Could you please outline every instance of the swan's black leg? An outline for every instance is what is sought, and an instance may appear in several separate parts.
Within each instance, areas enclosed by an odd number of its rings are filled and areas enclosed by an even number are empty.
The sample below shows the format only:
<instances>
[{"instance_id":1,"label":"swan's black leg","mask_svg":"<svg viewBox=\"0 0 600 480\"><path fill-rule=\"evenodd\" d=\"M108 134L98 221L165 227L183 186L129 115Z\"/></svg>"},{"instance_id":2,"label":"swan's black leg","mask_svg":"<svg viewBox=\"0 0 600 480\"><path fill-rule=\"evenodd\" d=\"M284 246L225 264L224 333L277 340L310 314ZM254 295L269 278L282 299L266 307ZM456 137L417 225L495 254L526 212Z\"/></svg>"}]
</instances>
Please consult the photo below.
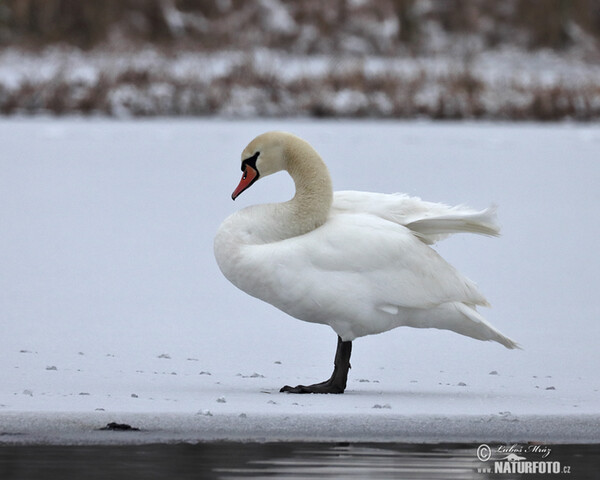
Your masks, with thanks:
<instances>
[{"instance_id":1,"label":"swan's black leg","mask_svg":"<svg viewBox=\"0 0 600 480\"><path fill-rule=\"evenodd\" d=\"M348 341L344 342L338 335L338 340L336 354L334 364L334 370L330 378L323 382L311 385L300 385L293 387L287 385L281 388L280 392L295 393L332 393L339 394L343 393L346 387L348 372L350 368L350 361L352 346L352 342Z\"/></svg>"}]
</instances>

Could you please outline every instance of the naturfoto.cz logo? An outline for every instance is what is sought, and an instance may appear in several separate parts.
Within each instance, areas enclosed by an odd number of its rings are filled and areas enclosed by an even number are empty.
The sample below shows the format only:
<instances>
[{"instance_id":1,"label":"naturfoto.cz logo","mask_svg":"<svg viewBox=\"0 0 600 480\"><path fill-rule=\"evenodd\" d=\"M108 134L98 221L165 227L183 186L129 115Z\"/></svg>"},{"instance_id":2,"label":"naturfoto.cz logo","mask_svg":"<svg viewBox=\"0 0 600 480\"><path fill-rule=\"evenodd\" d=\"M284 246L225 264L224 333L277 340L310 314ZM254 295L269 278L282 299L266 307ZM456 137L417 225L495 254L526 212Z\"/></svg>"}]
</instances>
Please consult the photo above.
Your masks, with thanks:
<instances>
[{"instance_id":1,"label":"naturfoto.cz logo","mask_svg":"<svg viewBox=\"0 0 600 480\"><path fill-rule=\"evenodd\" d=\"M488 444L481 444L477 449L477 457L482 462L486 462L485 465L477 468L478 473L507 474L567 474L571 473L571 466L561 465L560 461L553 461L549 458L552 451L549 446L539 445L526 445L514 444L509 446L505 445L500 445L493 449Z\"/></svg>"}]
</instances>

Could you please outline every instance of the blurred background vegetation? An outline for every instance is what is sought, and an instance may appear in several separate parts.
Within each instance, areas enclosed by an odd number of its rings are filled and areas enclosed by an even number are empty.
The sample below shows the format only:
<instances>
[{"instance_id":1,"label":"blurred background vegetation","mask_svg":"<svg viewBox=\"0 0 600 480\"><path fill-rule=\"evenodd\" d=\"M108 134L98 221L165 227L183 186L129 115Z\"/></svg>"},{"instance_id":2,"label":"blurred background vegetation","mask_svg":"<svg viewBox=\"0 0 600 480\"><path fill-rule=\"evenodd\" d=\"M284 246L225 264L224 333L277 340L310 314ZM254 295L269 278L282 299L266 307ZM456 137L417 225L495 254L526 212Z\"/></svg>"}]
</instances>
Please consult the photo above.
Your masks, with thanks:
<instances>
[{"instance_id":1,"label":"blurred background vegetation","mask_svg":"<svg viewBox=\"0 0 600 480\"><path fill-rule=\"evenodd\" d=\"M0 114L71 113L125 115L329 116L409 118L418 117L557 120L561 119L592 120L600 118L600 0L80 0L0 0Z\"/></svg>"},{"instance_id":2,"label":"blurred background vegetation","mask_svg":"<svg viewBox=\"0 0 600 480\"><path fill-rule=\"evenodd\" d=\"M284 48L303 53L361 50L366 53L393 54L399 51L423 52L429 49L432 24L443 32L469 35L477 38L481 47L494 48L501 44L508 44L530 49L542 48L565 49L581 41L581 36L588 36L595 41L600 41L600 2L595 0L334 0L326 2L318 0L83 0L0 0L0 41L2 45L18 45L34 47L63 42L83 48L90 48L117 38L135 42L150 42L165 45L183 44L204 49L268 47ZM351 45L343 45L350 35L352 39ZM383 24L384 31L372 27Z\"/></svg>"}]
</instances>

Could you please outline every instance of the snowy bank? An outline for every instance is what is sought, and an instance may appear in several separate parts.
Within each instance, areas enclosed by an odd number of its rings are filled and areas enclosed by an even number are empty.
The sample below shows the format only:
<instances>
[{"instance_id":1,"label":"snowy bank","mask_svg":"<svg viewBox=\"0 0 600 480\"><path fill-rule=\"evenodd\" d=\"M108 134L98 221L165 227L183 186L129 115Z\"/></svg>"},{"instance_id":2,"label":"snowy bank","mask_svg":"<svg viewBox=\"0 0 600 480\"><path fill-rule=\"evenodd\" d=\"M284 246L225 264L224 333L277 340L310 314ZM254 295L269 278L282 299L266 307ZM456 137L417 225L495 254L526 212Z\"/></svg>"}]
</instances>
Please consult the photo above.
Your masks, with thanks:
<instances>
[{"instance_id":1,"label":"snowy bank","mask_svg":"<svg viewBox=\"0 0 600 480\"><path fill-rule=\"evenodd\" d=\"M183 414L67 414L29 413L29 414L1 414L2 430L0 437L0 445L44 444L53 445L76 445L139 444L224 441L259 442L291 441L348 442L455 443L563 443L568 444L599 443L598 430L600 426L600 415L558 416L537 415L508 419L501 415L477 416L473 415L461 416L354 415L350 414L306 415L299 414L285 415L260 414L256 416L222 415L214 416ZM100 428L116 419L130 423L136 431L107 431Z\"/></svg>"},{"instance_id":2,"label":"snowy bank","mask_svg":"<svg viewBox=\"0 0 600 480\"><path fill-rule=\"evenodd\" d=\"M257 49L249 52L233 51L200 52L192 50L166 51L152 46L137 50L119 50L100 48L86 52L71 48L50 47L36 53L9 47L0 52L0 113L5 115L50 113L60 115L71 114L106 115L118 117L166 115L170 116L277 117L332 117L417 118L426 117L442 119L477 118L489 119L548 120L564 119L591 120L600 118L600 66L583 58L546 51L528 52L509 48L485 51L476 54L408 56L300 55L269 49Z\"/></svg>"}]
</instances>

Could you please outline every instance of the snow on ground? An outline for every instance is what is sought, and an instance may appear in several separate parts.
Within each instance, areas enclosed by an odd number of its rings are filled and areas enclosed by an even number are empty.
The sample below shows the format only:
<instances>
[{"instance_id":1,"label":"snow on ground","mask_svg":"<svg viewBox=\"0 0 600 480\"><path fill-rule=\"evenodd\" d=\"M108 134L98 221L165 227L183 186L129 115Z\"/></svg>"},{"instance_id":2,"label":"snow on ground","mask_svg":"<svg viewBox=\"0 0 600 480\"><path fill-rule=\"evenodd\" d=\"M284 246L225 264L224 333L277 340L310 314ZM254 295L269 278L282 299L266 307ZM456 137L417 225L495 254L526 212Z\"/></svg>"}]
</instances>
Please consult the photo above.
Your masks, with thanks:
<instances>
[{"instance_id":1,"label":"snow on ground","mask_svg":"<svg viewBox=\"0 0 600 480\"><path fill-rule=\"evenodd\" d=\"M0 120L0 321L3 329L0 338L0 442L115 442L111 432L94 431L112 421L125 422L144 429L117 437L117 442L215 439L320 439L421 441L488 440L600 441L599 298L594 294L599 283L600 258L594 249L599 234L600 128L596 125L361 122L177 120L125 121L39 118ZM408 193L429 200L482 208L496 202L504 235L497 239L463 235L442 242L436 247L452 263L478 283L494 307L482 312L493 324L524 347L518 352L441 331L403 328L355 341L347 393L342 396L297 396L278 393L281 385L321 381L331 373L336 337L328 327L302 323L238 291L221 276L212 255L213 234L221 221L235 210L254 203L285 199L292 195L294 185L283 173L260 182L233 203L229 196L239 180L239 154L256 134L273 128L291 131L311 141L330 166L335 188Z\"/></svg>"}]
</instances>

